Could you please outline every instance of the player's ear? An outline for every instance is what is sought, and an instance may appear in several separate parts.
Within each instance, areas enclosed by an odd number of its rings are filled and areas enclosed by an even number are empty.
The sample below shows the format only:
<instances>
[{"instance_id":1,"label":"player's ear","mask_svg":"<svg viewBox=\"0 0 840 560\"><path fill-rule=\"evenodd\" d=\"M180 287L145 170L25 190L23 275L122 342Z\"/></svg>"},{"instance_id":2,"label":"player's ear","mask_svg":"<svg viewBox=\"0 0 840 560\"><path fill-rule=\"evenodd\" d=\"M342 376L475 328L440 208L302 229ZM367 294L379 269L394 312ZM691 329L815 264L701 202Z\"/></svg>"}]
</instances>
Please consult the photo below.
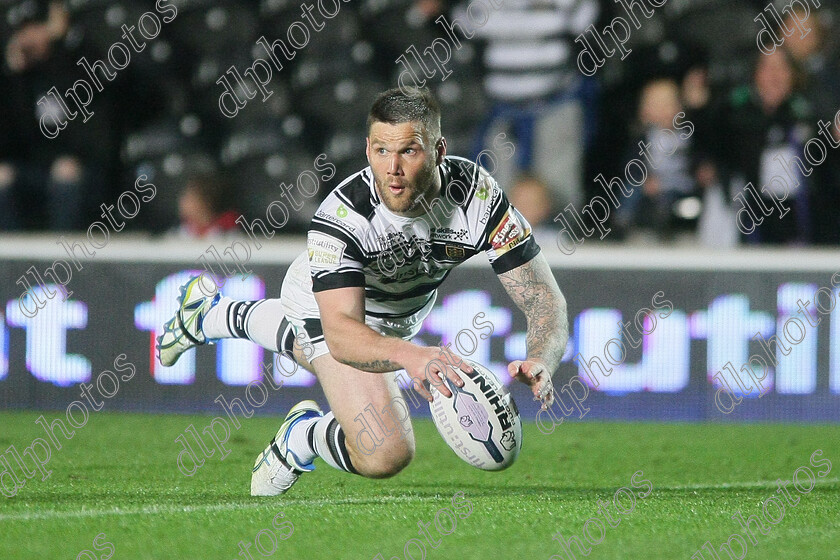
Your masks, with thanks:
<instances>
[{"instance_id":1,"label":"player's ear","mask_svg":"<svg viewBox=\"0 0 840 560\"><path fill-rule=\"evenodd\" d=\"M442 163L445 156L447 152L447 146L445 137L442 136L438 141L436 147L437 156L436 159L436 165L440 165Z\"/></svg>"},{"instance_id":2,"label":"player's ear","mask_svg":"<svg viewBox=\"0 0 840 560\"><path fill-rule=\"evenodd\" d=\"M370 165L370 151L371 147L370 140L370 136L366 137L366 147L365 151L367 160Z\"/></svg>"}]
</instances>

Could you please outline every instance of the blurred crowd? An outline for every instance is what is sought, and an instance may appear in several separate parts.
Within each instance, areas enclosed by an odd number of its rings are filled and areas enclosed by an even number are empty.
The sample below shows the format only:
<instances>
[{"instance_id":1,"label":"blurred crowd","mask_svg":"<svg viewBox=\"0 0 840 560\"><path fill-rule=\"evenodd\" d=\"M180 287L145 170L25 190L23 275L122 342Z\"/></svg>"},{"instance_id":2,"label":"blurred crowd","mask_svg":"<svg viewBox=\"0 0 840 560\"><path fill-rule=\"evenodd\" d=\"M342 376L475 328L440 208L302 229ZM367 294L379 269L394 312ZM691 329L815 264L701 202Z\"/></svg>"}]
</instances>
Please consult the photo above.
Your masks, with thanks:
<instances>
[{"instance_id":1,"label":"blurred crowd","mask_svg":"<svg viewBox=\"0 0 840 560\"><path fill-rule=\"evenodd\" d=\"M324 2L341 10L319 30L309 28L308 41L265 86L273 95L252 99L231 119L219 110L220 80L232 66L243 71L267 52L256 41L287 40L287 29L303 17L298 0L167 0L177 11L118 73L98 69L102 89L92 89L89 119L75 118L51 140L42 131L44 116L60 109L49 91L63 92L89 75L79 61L106 61L116 41L128 45L123 26L136 26L144 13L160 11L160 0L0 0L0 97L4 104L0 127L0 231L83 231L142 174L159 192L126 229L200 237L235 231L236 216L264 216L267 204L279 198L278 184L290 183L322 153L337 169L334 182L364 166L365 118L374 94L394 85L407 66L421 78L434 61L413 57L441 38L450 46L449 77L437 73L426 82L440 100L450 153L473 159L501 133L517 147L512 158L493 160L493 173L539 233L549 239L556 226L552 219L570 203L580 208L602 191L593 177L624 177L628 161L640 158L639 142L661 142L661 134L674 128L674 115L683 111L695 129L668 154L650 160L644 181L610 218L611 240L682 240L720 248L739 244L840 245L840 152L829 147L824 161L807 173L783 168L779 162L802 156L806 141L818 136L818 121L827 121L834 138L840 138L834 119L840 108L840 52L834 19L840 14L827 2L811 10L804 38L781 9L788 2L775 2L783 21L770 20L784 43L771 54L762 54L755 43L761 25L754 20L771 0L671 0L648 17L636 6L640 28L633 27L626 57L612 56L589 78L578 70L579 37L588 29L601 30L617 16L628 18L624 6L611 0L359 0ZM737 228L737 195L751 182L767 208L782 194L772 177L787 176L787 215L770 214L749 234ZM286 232L303 232L324 190L285 225Z\"/></svg>"}]
</instances>

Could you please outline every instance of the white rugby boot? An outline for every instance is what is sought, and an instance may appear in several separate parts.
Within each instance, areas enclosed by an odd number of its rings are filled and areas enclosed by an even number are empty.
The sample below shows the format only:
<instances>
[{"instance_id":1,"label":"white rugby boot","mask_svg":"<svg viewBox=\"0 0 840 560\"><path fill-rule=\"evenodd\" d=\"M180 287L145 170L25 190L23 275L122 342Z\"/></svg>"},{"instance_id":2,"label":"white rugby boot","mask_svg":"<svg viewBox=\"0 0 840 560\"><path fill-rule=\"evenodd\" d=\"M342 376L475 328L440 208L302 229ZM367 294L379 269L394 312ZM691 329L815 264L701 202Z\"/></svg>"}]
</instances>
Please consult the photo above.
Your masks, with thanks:
<instances>
[{"instance_id":1,"label":"white rugby boot","mask_svg":"<svg viewBox=\"0 0 840 560\"><path fill-rule=\"evenodd\" d=\"M323 416L323 412L313 400L304 400L296 405L290 410L276 435L262 453L257 456L252 470L251 491L251 496L274 496L283 494L289 490L303 473L310 472L316 467L311 463L302 463L288 447L289 434L292 428L297 422L309 418Z\"/></svg>"},{"instance_id":2,"label":"white rugby boot","mask_svg":"<svg viewBox=\"0 0 840 560\"><path fill-rule=\"evenodd\" d=\"M165 366L173 366L182 354L189 349L213 341L207 339L202 330L202 324L204 316L219 300L221 296L216 285L211 281L208 289L206 280L202 285L202 276L192 278L180 288L180 294L178 298L179 307L172 318L163 325L164 333L157 338L157 352L160 363Z\"/></svg>"}]
</instances>

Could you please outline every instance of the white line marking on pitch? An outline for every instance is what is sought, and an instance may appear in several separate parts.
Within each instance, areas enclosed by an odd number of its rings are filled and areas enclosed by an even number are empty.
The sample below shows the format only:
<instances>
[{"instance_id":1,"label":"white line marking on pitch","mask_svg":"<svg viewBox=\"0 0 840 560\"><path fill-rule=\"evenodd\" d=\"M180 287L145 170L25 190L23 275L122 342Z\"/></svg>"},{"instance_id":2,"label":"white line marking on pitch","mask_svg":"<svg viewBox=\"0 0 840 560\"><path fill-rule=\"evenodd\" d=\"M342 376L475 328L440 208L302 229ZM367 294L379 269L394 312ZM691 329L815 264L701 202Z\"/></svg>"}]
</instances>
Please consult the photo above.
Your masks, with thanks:
<instances>
[{"instance_id":1,"label":"white line marking on pitch","mask_svg":"<svg viewBox=\"0 0 840 560\"><path fill-rule=\"evenodd\" d=\"M658 489L667 490L696 490L719 489L733 489L766 488L778 488L776 482L766 481L756 481L752 482L740 482L713 484L693 484L664 487L655 487L654 490ZM840 478L832 478L830 479L817 479L817 486L824 484L834 483L840 481Z\"/></svg>"},{"instance_id":2,"label":"white line marking on pitch","mask_svg":"<svg viewBox=\"0 0 840 560\"><path fill-rule=\"evenodd\" d=\"M201 512L246 510L265 508L276 508L278 504L276 501L269 503L261 501L245 503L209 504L190 506L181 506L167 505L132 508L120 508L59 511L55 510L5 514L0 514L0 521L19 521L112 516L121 516L155 514L171 514ZM421 496L391 496L387 497L298 500L283 502L288 506L307 506L357 504L368 503L372 501L383 503L420 502L439 500L441 497ZM713 484L695 484L671 486L658 486L653 490L694 490L776 488L776 483L768 481L754 481ZM817 486L840 482L840 478L817 480Z\"/></svg>"},{"instance_id":3,"label":"white line marking on pitch","mask_svg":"<svg viewBox=\"0 0 840 560\"><path fill-rule=\"evenodd\" d=\"M31 512L4 514L0 514L0 521L19 521L51 519L97 517L104 516L120 516L154 514L169 514L201 512L247 510L265 508L277 508L278 502L257 501L245 503L210 504L191 506L162 505L131 508L91 509L61 511L55 510L48 510L40 512ZM372 501L385 503L414 502L440 500L440 497L416 496L395 496L391 497L324 499L286 501L283 505L292 506L298 506L357 504L367 503Z\"/></svg>"}]
</instances>

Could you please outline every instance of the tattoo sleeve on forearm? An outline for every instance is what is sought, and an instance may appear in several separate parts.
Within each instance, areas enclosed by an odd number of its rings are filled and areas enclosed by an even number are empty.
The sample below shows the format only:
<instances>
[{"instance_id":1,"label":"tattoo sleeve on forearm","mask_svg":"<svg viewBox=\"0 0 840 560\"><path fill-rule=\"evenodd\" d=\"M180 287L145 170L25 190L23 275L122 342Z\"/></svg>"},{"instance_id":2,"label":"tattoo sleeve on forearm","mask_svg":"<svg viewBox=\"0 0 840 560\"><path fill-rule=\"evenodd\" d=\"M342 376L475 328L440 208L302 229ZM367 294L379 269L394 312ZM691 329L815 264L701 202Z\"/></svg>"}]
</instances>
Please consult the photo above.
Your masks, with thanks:
<instances>
[{"instance_id":1,"label":"tattoo sleeve on forearm","mask_svg":"<svg viewBox=\"0 0 840 560\"><path fill-rule=\"evenodd\" d=\"M529 358L542 360L553 374L559 365L568 339L568 325L566 301L553 276L544 255L539 254L529 262L499 276L501 283L519 309L526 315L527 321L526 344Z\"/></svg>"}]
</instances>

